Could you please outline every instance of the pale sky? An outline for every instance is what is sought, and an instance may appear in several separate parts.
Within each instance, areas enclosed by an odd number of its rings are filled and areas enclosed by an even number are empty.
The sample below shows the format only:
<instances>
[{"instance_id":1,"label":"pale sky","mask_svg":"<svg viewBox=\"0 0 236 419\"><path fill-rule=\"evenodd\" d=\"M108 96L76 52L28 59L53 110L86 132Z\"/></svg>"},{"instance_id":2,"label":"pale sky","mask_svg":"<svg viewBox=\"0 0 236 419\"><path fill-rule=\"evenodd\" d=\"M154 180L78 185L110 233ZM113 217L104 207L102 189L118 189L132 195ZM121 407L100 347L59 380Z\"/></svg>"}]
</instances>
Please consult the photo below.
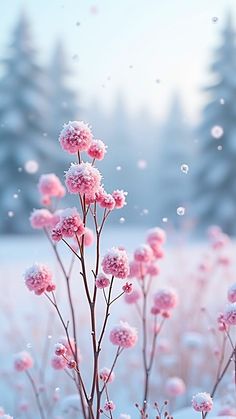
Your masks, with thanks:
<instances>
[{"instance_id":1,"label":"pale sky","mask_svg":"<svg viewBox=\"0 0 236 419\"><path fill-rule=\"evenodd\" d=\"M75 82L80 88L86 104L96 98L107 110L111 106L112 100L120 89L123 93L131 113L145 107L160 120L165 114L172 93L177 90L181 95L188 117L192 120L196 120L204 100L200 89L208 79L207 69L211 55L212 48L219 40L219 34L225 19L226 12L230 10L236 17L236 0L88 0L5 0L1 5L1 15L0 53L2 57L9 42L9 35L22 8L26 9L32 22L36 45L40 49L42 59L46 60L55 39L62 38L68 51L68 60L75 73ZM215 15L218 19L217 23L213 23L212 19ZM72 58L78 54L78 59Z\"/></svg>"}]
</instances>

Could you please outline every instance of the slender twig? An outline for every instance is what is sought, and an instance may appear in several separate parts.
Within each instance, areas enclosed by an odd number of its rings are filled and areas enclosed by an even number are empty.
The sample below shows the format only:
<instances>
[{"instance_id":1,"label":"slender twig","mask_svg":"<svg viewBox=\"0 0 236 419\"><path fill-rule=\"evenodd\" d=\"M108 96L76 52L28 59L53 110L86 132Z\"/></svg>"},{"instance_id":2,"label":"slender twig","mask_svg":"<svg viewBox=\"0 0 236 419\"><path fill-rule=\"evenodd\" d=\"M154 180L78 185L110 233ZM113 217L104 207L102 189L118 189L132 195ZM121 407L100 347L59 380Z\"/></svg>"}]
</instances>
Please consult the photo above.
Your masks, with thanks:
<instances>
[{"instance_id":1,"label":"slender twig","mask_svg":"<svg viewBox=\"0 0 236 419\"><path fill-rule=\"evenodd\" d=\"M38 390L33 378L32 377L28 370L25 371L25 372L31 384L36 400L36 401L40 415L41 419L46 419L43 408L41 404Z\"/></svg>"}]
</instances>

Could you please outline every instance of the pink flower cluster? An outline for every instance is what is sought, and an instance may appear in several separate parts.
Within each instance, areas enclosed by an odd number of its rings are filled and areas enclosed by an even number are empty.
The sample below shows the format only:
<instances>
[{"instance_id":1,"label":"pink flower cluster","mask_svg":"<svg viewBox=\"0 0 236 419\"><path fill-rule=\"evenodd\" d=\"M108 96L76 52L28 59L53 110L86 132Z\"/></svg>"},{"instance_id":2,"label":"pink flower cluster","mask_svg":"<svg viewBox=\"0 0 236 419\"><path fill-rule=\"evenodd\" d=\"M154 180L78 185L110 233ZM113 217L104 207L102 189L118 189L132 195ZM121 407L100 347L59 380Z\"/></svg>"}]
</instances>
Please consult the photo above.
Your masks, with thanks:
<instances>
[{"instance_id":1,"label":"pink flower cluster","mask_svg":"<svg viewBox=\"0 0 236 419\"><path fill-rule=\"evenodd\" d=\"M108 251L105 255L102 261L102 267L105 274L109 274L115 277L123 279L127 278L129 274L129 263L127 254L125 250L120 248L116 248L114 247Z\"/></svg>"},{"instance_id":2,"label":"pink flower cluster","mask_svg":"<svg viewBox=\"0 0 236 419\"><path fill-rule=\"evenodd\" d=\"M192 405L195 410L199 412L209 412L211 411L213 406L213 402L211 397L209 393L203 392L201 392L192 397Z\"/></svg>"},{"instance_id":3,"label":"pink flower cluster","mask_svg":"<svg viewBox=\"0 0 236 419\"><path fill-rule=\"evenodd\" d=\"M236 302L236 283L234 283L228 290L228 296L227 294L229 302L234 303Z\"/></svg>"},{"instance_id":4,"label":"pink flower cluster","mask_svg":"<svg viewBox=\"0 0 236 419\"><path fill-rule=\"evenodd\" d=\"M99 189L101 185L101 175L99 171L88 162L85 163L83 162L78 164L72 164L66 173L65 177L66 179L65 181L68 191L73 194L77 194L89 196L95 196L95 194L99 192Z\"/></svg>"},{"instance_id":5,"label":"pink flower cluster","mask_svg":"<svg viewBox=\"0 0 236 419\"><path fill-rule=\"evenodd\" d=\"M30 216L30 221L32 228L37 229L41 229L50 227L52 223L53 218L53 214L47 209L44 208L40 209L34 209Z\"/></svg>"},{"instance_id":6,"label":"pink flower cluster","mask_svg":"<svg viewBox=\"0 0 236 419\"><path fill-rule=\"evenodd\" d=\"M114 381L115 376L114 372L109 369L105 367L101 369L99 373L99 377L102 381L107 383L108 382L110 383Z\"/></svg>"},{"instance_id":7,"label":"pink flower cluster","mask_svg":"<svg viewBox=\"0 0 236 419\"><path fill-rule=\"evenodd\" d=\"M35 264L28 268L24 274L25 283L27 287L30 291L34 291L35 295L40 295L46 291L50 292L54 290L55 289L55 285L52 281L52 276L51 272L47 266L42 264L35 263Z\"/></svg>"},{"instance_id":8,"label":"pink flower cluster","mask_svg":"<svg viewBox=\"0 0 236 419\"><path fill-rule=\"evenodd\" d=\"M106 147L102 140L93 140L90 145L88 150L88 154L92 159L101 160L104 158L106 151Z\"/></svg>"},{"instance_id":9,"label":"pink flower cluster","mask_svg":"<svg viewBox=\"0 0 236 419\"><path fill-rule=\"evenodd\" d=\"M154 295L154 307L157 309L161 311L168 311L174 308L175 308L178 303L178 296L175 290L171 288L165 288L158 290Z\"/></svg>"},{"instance_id":10,"label":"pink flower cluster","mask_svg":"<svg viewBox=\"0 0 236 419\"><path fill-rule=\"evenodd\" d=\"M27 370L33 367L33 360L30 354L26 351L24 351L17 353L14 357L14 367L17 372L22 372Z\"/></svg>"},{"instance_id":11,"label":"pink flower cluster","mask_svg":"<svg viewBox=\"0 0 236 419\"><path fill-rule=\"evenodd\" d=\"M185 393L186 389L185 383L184 382L181 378L177 377L170 377L166 382L165 388L166 392L169 397L176 397L181 395Z\"/></svg>"},{"instance_id":12,"label":"pink flower cluster","mask_svg":"<svg viewBox=\"0 0 236 419\"><path fill-rule=\"evenodd\" d=\"M60 212L59 216L59 220L58 222L52 231L52 239L55 241L59 241L63 238L66 237L72 237L76 236L79 237L85 233L85 229L83 223L79 214L76 208L68 208Z\"/></svg>"},{"instance_id":13,"label":"pink flower cluster","mask_svg":"<svg viewBox=\"0 0 236 419\"><path fill-rule=\"evenodd\" d=\"M96 283L96 287L102 289L108 287L110 285L110 281L109 278L108 278L102 273L100 273L97 277L95 283Z\"/></svg>"},{"instance_id":14,"label":"pink flower cluster","mask_svg":"<svg viewBox=\"0 0 236 419\"><path fill-rule=\"evenodd\" d=\"M42 203L46 205L49 205L52 197L61 198L65 195L65 189L60 180L55 174L51 173L49 174L45 174L41 175L39 180L38 187L40 193L42 197Z\"/></svg>"},{"instance_id":15,"label":"pink flower cluster","mask_svg":"<svg viewBox=\"0 0 236 419\"><path fill-rule=\"evenodd\" d=\"M60 134L59 139L62 148L70 154L74 154L78 152L87 151L92 142L92 137L93 139L92 133L88 125L81 121L71 121L67 124L65 124Z\"/></svg>"},{"instance_id":16,"label":"pink flower cluster","mask_svg":"<svg viewBox=\"0 0 236 419\"><path fill-rule=\"evenodd\" d=\"M229 304L226 308L224 312L224 320L227 325L231 326L236 325L236 302Z\"/></svg>"},{"instance_id":17,"label":"pink flower cluster","mask_svg":"<svg viewBox=\"0 0 236 419\"><path fill-rule=\"evenodd\" d=\"M110 335L110 341L111 341L113 345L115 345L119 346L123 348L130 348L134 346L136 344L137 340L137 333L136 329L132 327L126 322L120 321L120 323L111 330Z\"/></svg>"}]
</instances>

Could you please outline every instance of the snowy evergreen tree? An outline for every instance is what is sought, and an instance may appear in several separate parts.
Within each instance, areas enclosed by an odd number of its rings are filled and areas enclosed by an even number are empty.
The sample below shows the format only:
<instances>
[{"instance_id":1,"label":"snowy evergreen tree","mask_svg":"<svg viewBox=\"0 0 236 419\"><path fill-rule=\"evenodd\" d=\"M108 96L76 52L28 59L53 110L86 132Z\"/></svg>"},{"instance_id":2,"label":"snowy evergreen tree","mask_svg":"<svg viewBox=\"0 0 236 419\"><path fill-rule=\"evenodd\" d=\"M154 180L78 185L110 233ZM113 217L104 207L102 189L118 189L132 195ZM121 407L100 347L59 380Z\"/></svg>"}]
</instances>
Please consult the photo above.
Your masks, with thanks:
<instances>
[{"instance_id":1,"label":"snowy evergreen tree","mask_svg":"<svg viewBox=\"0 0 236 419\"><path fill-rule=\"evenodd\" d=\"M182 108L178 95L174 95L167 118L161 131L160 138L154 158L154 164L156 183L154 189L155 193L156 211L156 223L160 223L163 218L167 218L170 225L178 226L183 219L177 213L177 208L181 207L185 208L187 213L189 205L189 200L192 158L192 147L193 143L191 137L191 132L184 119Z\"/></svg>"},{"instance_id":2,"label":"snowy evergreen tree","mask_svg":"<svg viewBox=\"0 0 236 419\"><path fill-rule=\"evenodd\" d=\"M68 63L68 59L65 53L62 42L58 41L54 49L49 69L50 87L50 134L52 138L57 139L64 123L75 120L81 119L80 111L78 104L78 99L74 89L70 85L70 77L72 73L67 64Z\"/></svg>"},{"instance_id":3,"label":"snowy evergreen tree","mask_svg":"<svg viewBox=\"0 0 236 419\"><path fill-rule=\"evenodd\" d=\"M54 144L50 142L46 134L48 130L47 86L43 71L37 63L35 49L32 44L30 28L26 16L22 13L13 33L13 40L10 46L8 55L4 61L3 73L0 83L0 161L2 172L0 179L0 194L1 198L0 205L1 212L0 223L0 231L6 233L24 231L29 228L28 218L30 210L39 205L37 195L36 184L39 172L52 171L50 158L54 153ZM35 171L37 164L40 171L36 174L30 173Z\"/></svg>"},{"instance_id":4,"label":"snowy evergreen tree","mask_svg":"<svg viewBox=\"0 0 236 419\"><path fill-rule=\"evenodd\" d=\"M219 224L226 232L236 234L236 186L234 180L236 176L236 66L236 51L235 34L231 19L228 17L225 27L222 33L222 40L220 46L215 50L214 59L210 69L215 81L206 90L209 96L209 100L203 111L203 118L201 126L199 130L199 146L200 150L196 165L196 176L195 180L196 188L194 207L193 209L199 222L202 227L212 224Z\"/></svg>"},{"instance_id":5,"label":"snowy evergreen tree","mask_svg":"<svg viewBox=\"0 0 236 419\"><path fill-rule=\"evenodd\" d=\"M134 148L132 142L132 129L130 117L125 105L124 98L120 92L116 97L113 110L108 122L109 126L107 146L108 144L107 157L103 162L105 185L105 187L109 193L114 189L123 189L128 192L127 207L125 207L119 215L120 218L124 217L127 223L133 222L134 218L133 216L135 203L134 188L135 177L134 173L135 165L135 157ZM116 223L118 215L114 214L113 219Z\"/></svg>"}]
</instances>

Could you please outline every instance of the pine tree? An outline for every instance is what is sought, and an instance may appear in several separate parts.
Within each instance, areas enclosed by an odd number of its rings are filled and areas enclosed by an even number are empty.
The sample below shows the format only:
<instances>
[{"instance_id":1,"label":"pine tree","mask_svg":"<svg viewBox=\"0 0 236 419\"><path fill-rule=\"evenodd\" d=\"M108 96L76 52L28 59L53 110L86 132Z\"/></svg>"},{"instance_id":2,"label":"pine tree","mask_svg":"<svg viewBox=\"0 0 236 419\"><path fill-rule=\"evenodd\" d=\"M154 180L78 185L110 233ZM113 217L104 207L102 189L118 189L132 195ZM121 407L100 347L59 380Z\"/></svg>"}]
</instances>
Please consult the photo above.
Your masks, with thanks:
<instances>
[{"instance_id":1,"label":"pine tree","mask_svg":"<svg viewBox=\"0 0 236 419\"><path fill-rule=\"evenodd\" d=\"M187 215L189 204L189 199L192 158L192 146L190 130L184 119L180 98L176 93L173 97L168 115L160 134L160 138L156 154L154 156L154 163L156 182L154 189L155 193L156 211L156 223L158 223L164 218L168 218L168 222L172 225L177 226L181 223L181 217L177 213L177 208L184 207ZM181 165L187 165L186 171L181 170Z\"/></svg>"},{"instance_id":2,"label":"pine tree","mask_svg":"<svg viewBox=\"0 0 236 419\"><path fill-rule=\"evenodd\" d=\"M81 110L78 105L78 100L74 89L70 85L70 77L72 73L67 65L68 61L62 42L58 41L55 46L52 57L49 69L50 89L50 134L53 139L57 139L63 124L81 118L80 114Z\"/></svg>"},{"instance_id":3,"label":"pine tree","mask_svg":"<svg viewBox=\"0 0 236 419\"><path fill-rule=\"evenodd\" d=\"M216 81L206 89L209 96L209 100L203 111L202 122L199 131L199 156L197 160L195 181L196 189L194 205L193 209L199 222L202 227L212 224L218 224L228 233L236 233L236 189L235 185L236 169L236 84L236 51L235 34L230 16L228 18L224 29L222 32L222 40L220 46L215 50L214 59L210 69ZM223 134L219 139L215 138L214 131L220 135L220 131L218 127L222 129Z\"/></svg>"},{"instance_id":4,"label":"pine tree","mask_svg":"<svg viewBox=\"0 0 236 419\"><path fill-rule=\"evenodd\" d=\"M39 171L48 171L50 161L48 157L54 154L54 146L48 139L46 135L48 129L47 116L47 86L43 71L37 63L35 50L32 44L29 24L25 14L22 14L15 28L7 57L4 61L3 75L0 81L0 161L2 172L0 179L0 194L1 198L0 205L1 212L0 223L0 231L6 233L25 231L28 227L28 216L31 209L39 205L35 190L35 184L39 175L30 174L25 168L26 161L36 161L39 166ZM12 196L18 193L18 198ZM14 212L14 218L9 216Z\"/></svg>"}]
</instances>

